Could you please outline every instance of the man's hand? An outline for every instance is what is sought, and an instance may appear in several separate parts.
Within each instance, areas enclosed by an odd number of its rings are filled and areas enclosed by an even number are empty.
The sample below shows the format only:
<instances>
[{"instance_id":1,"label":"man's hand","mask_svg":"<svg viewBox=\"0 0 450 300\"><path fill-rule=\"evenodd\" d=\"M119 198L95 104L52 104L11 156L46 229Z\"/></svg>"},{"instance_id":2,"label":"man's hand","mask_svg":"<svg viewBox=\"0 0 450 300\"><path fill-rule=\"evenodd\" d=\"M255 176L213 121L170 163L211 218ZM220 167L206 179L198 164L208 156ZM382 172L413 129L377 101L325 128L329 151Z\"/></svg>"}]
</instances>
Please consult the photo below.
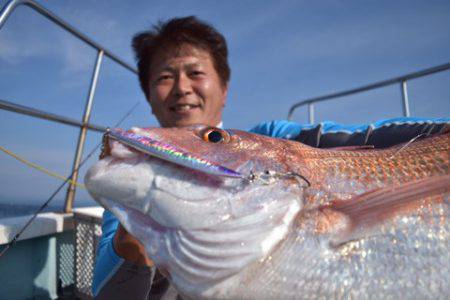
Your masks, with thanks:
<instances>
[{"instance_id":1,"label":"man's hand","mask_svg":"<svg viewBox=\"0 0 450 300\"><path fill-rule=\"evenodd\" d=\"M134 237L130 234L119 224L118 228L115 234L113 242L114 248L117 254L121 257L128 261L133 262L140 265L153 266L153 260L149 259L146 253L144 246Z\"/></svg>"}]
</instances>

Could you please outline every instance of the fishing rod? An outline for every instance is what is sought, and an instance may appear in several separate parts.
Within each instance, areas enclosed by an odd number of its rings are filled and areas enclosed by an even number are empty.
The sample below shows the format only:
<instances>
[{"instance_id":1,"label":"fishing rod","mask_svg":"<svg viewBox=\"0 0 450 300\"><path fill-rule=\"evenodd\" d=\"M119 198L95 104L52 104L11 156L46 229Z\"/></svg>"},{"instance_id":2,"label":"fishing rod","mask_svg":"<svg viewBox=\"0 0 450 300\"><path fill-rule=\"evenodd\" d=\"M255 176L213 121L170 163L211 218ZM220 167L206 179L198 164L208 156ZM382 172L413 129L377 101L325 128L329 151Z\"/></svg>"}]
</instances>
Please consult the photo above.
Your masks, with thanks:
<instances>
[{"instance_id":1,"label":"fishing rod","mask_svg":"<svg viewBox=\"0 0 450 300\"><path fill-rule=\"evenodd\" d=\"M38 214L42 212L54 198L67 182L71 181L74 175L95 152L102 144L100 141L89 153L81 162L78 167L74 169L70 175L63 181L51 195L38 209L12 239L0 252L0 258L17 242L19 238L34 220ZM139 104L139 100L114 126L114 127L118 127L134 110Z\"/></svg>"}]
</instances>

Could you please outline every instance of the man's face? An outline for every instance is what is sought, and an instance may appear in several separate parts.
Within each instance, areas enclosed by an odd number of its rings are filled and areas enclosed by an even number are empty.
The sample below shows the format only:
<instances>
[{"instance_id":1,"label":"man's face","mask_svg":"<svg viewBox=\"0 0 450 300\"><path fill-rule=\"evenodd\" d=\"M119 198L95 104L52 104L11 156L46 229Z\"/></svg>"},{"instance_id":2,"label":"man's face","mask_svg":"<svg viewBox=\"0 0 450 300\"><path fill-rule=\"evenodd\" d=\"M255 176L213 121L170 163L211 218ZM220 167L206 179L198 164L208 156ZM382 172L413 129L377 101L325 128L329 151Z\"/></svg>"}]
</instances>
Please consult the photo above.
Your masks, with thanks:
<instances>
[{"instance_id":1,"label":"man's face","mask_svg":"<svg viewBox=\"0 0 450 300\"><path fill-rule=\"evenodd\" d=\"M180 49L171 51L164 53L157 53L152 60L149 79L149 101L151 105L153 113L157 118L162 127L166 127L185 126L195 124L203 124L213 126L218 125L221 121L222 110L226 101L227 87L222 84L218 74L214 67L212 58L208 52L188 45L183 45Z\"/></svg>"}]
</instances>

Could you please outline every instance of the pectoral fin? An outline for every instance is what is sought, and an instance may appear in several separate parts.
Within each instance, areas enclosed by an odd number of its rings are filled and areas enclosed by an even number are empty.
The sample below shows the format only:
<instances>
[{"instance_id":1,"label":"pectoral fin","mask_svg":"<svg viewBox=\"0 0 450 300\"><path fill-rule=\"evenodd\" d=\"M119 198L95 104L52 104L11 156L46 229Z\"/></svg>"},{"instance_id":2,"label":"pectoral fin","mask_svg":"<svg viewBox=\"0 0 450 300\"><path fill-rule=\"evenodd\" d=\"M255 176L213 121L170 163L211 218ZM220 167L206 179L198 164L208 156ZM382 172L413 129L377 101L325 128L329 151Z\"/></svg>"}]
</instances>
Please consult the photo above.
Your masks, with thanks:
<instances>
[{"instance_id":1,"label":"pectoral fin","mask_svg":"<svg viewBox=\"0 0 450 300\"><path fill-rule=\"evenodd\" d=\"M378 189L359 195L349 200L336 200L319 208L325 218L332 218L340 224L334 231L331 236L333 245L339 245L348 241L360 238L365 236L379 225L384 224L399 215L405 215L414 212L424 204L424 200L432 196L440 195L444 195L449 192L450 186L450 175L442 175ZM443 201L444 197L435 197L430 201Z\"/></svg>"}]
</instances>

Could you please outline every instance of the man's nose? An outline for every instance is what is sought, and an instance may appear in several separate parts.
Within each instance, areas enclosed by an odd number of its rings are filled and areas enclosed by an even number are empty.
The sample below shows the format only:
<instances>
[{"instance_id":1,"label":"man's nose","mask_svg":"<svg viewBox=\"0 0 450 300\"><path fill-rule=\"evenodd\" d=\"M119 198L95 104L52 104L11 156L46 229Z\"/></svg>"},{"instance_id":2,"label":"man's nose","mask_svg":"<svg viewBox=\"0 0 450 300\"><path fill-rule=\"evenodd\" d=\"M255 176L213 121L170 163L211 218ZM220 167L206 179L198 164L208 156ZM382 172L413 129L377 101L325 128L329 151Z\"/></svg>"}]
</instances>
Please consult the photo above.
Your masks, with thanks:
<instances>
[{"instance_id":1,"label":"man's nose","mask_svg":"<svg viewBox=\"0 0 450 300\"><path fill-rule=\"evenodd\" d=\"M179 97L182 96L186 95L192 92L191 80L189 78L186 74L180 74L177 78L174 88L175 95Z\"/></svg>"}]
</instances>

